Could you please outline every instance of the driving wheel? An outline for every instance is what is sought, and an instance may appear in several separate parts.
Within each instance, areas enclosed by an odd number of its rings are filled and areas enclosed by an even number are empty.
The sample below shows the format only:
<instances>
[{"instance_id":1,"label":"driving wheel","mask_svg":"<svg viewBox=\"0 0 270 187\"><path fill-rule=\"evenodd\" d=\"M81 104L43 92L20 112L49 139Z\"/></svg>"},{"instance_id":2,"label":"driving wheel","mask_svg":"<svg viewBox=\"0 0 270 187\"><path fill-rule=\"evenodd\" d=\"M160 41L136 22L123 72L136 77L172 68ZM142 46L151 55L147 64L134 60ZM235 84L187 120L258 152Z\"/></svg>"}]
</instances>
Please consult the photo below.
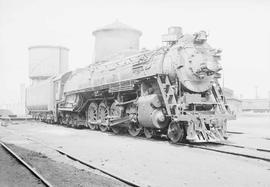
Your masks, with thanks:
<instances>
[{"instance_id":1,"label":"driving wheel","mask_svg":"<svg viewBox=\"0 0 270 187\"><path fill-rule=\"evenodd\" d=\"M109 114L109 107L103 102L102 101L99 105L98 110L98 118L100 122L99 127L102 132L108 131L109 128L107 124L107 119L106 119Z\"/></svg>"},{"instance_id":2,"label":"driving wheel","mask_svg":"<svg viewBox=\"0 0 270 187\"><path fill-rule=\"evenodd\" d=\"M87 113L87 126L92 130L93 130L97 129L97 125L96 124L98 117L98 107L97 103L93 102L89 105Z\"/></svg>"}]
</instances>

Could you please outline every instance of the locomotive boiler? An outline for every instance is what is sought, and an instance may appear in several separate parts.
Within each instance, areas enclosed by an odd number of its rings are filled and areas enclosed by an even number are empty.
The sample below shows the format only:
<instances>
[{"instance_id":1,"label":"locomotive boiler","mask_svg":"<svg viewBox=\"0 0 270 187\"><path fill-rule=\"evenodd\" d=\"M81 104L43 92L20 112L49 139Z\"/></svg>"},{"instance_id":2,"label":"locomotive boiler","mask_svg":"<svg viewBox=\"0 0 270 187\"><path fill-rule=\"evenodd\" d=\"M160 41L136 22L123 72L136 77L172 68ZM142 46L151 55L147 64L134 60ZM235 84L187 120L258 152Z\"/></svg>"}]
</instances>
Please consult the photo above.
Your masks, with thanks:
<instances>
[{"instance_id":1,"label":"locomotive boiler","mask_svg":"<svg viewBox=\"0 0 270 187\"><path fill-rule=\"evenodd\" d=\"M128 31L127 37L131 34L135 36L128 44L126 37L118 43L125 45L125 50L118 46L106 47L106 53L98 52L94 63L87 67L61 74L54 77L52 83L53 104L54 108L49 111L29 111L36 117L42 116L43 120L75 127L84 126L93 130L112 131L117 134L127 132L132 136L138 136L142 134L147 138L166 135L171 142L175 143L183 141L196 142L202 142L221 141L227 138L226 133L227 120L232 119L232 117L221 88L218 82L220 75L221 66L219 63L221 50L212 48L207 42L207 33L203 31L192 34L183 34L181 27L172 27L168 29L168 34L163 35L164 46L154 50L146 50L138 51L136 41L142 34L136 30L119 25L103 28L99 35L107 35L102 40L102 44L112 40L107 34L109 33L115 37L124 36L123 31ZM122 31L118 36L115 30ZM101 45L96 45L98 49Z\"/></svg>"}]
</instances>

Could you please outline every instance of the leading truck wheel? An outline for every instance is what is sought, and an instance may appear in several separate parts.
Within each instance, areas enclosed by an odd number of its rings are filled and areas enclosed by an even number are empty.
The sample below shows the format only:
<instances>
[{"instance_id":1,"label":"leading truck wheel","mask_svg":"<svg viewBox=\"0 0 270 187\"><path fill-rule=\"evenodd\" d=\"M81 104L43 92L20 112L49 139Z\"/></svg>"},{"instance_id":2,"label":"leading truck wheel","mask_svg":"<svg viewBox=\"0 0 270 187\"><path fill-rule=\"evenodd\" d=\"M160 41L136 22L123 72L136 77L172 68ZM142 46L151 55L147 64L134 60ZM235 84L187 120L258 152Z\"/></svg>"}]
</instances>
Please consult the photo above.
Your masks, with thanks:
<instances>
[{"instance_id":1,"label":"leading truck wheel","mask_svg":"<svg viewBox=\"0 0 270 187\"><path fill-rule=\"evenodd\" d=\"M185 136L185 130L183 126L176 122L172 121L169 126L168 129L167 135L169 139L172 143L182 142L184 140Z\"/></svg>"},{"instance_id":2,"label":"leading truck wheel","mask_svg":"<svg viewBox=\"0 0 270 187\"><path fill-rule=\"evenodd\" d=\"M144 128L144 134L147 139L148 139L152 138L155 134L155 133L154 129L148 128Z\"/></svg>"},{"instance_id":3,"label":"leading truck wheel","mask_svg":"<svg viewBox=\"0 0 270 187\"><path fill-rule=\"evenodd\" d=\"M141 134L142 128L142 127L138 125L138 123L131 122L128 128L128 131L130 135L136 137L134 136L139 136Z\"/></svg>"}]
</instances>

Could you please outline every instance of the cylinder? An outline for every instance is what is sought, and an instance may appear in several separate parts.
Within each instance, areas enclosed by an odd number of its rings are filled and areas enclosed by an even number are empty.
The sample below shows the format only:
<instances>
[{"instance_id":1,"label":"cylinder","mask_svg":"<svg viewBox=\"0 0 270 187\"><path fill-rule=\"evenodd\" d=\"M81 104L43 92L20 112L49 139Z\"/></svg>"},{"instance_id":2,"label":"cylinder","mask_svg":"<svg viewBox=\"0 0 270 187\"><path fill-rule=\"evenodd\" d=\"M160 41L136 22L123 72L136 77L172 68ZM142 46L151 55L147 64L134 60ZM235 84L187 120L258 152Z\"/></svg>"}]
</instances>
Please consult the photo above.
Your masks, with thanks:
<instances>
[{"instance_id":1,"label":"cylinder","mask_svg":"<svg viewBox=\"0 0 270 187\"><path fill-rule=\"evenodd\" d=\"M168 120L165 116L163 112L161 107L161 103L157 94L150 94L152 95L148 95L139 97L138 102L137 100L138 106L138 120L141 126L149 128L162 129L168 126Z\"/></svg>"}]
</instances>

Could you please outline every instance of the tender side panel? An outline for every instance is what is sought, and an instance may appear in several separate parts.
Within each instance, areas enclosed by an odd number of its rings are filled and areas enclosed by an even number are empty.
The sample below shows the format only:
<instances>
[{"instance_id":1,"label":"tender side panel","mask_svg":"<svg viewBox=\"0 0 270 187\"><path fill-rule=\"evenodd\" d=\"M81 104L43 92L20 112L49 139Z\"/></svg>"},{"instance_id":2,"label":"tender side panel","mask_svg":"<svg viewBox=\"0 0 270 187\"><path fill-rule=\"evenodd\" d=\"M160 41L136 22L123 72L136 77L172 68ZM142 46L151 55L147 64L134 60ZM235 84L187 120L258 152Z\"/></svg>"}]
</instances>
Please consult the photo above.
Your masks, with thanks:
<instances>
[{"instance_id":1,"label":"tender side panel","mask_svg":"<svg viewBox=\"0 0 270 187\"><path fill-rule=\"evenodd\" d=\"M42 111L51 110L53 109L53 103L54 105L53 96L53 85L51 80L50 79L48 80L41 81L35 84L28 87L26 93L26 106L30 112L31 111L42 110Z\"/></svg>"}]
</instances>

